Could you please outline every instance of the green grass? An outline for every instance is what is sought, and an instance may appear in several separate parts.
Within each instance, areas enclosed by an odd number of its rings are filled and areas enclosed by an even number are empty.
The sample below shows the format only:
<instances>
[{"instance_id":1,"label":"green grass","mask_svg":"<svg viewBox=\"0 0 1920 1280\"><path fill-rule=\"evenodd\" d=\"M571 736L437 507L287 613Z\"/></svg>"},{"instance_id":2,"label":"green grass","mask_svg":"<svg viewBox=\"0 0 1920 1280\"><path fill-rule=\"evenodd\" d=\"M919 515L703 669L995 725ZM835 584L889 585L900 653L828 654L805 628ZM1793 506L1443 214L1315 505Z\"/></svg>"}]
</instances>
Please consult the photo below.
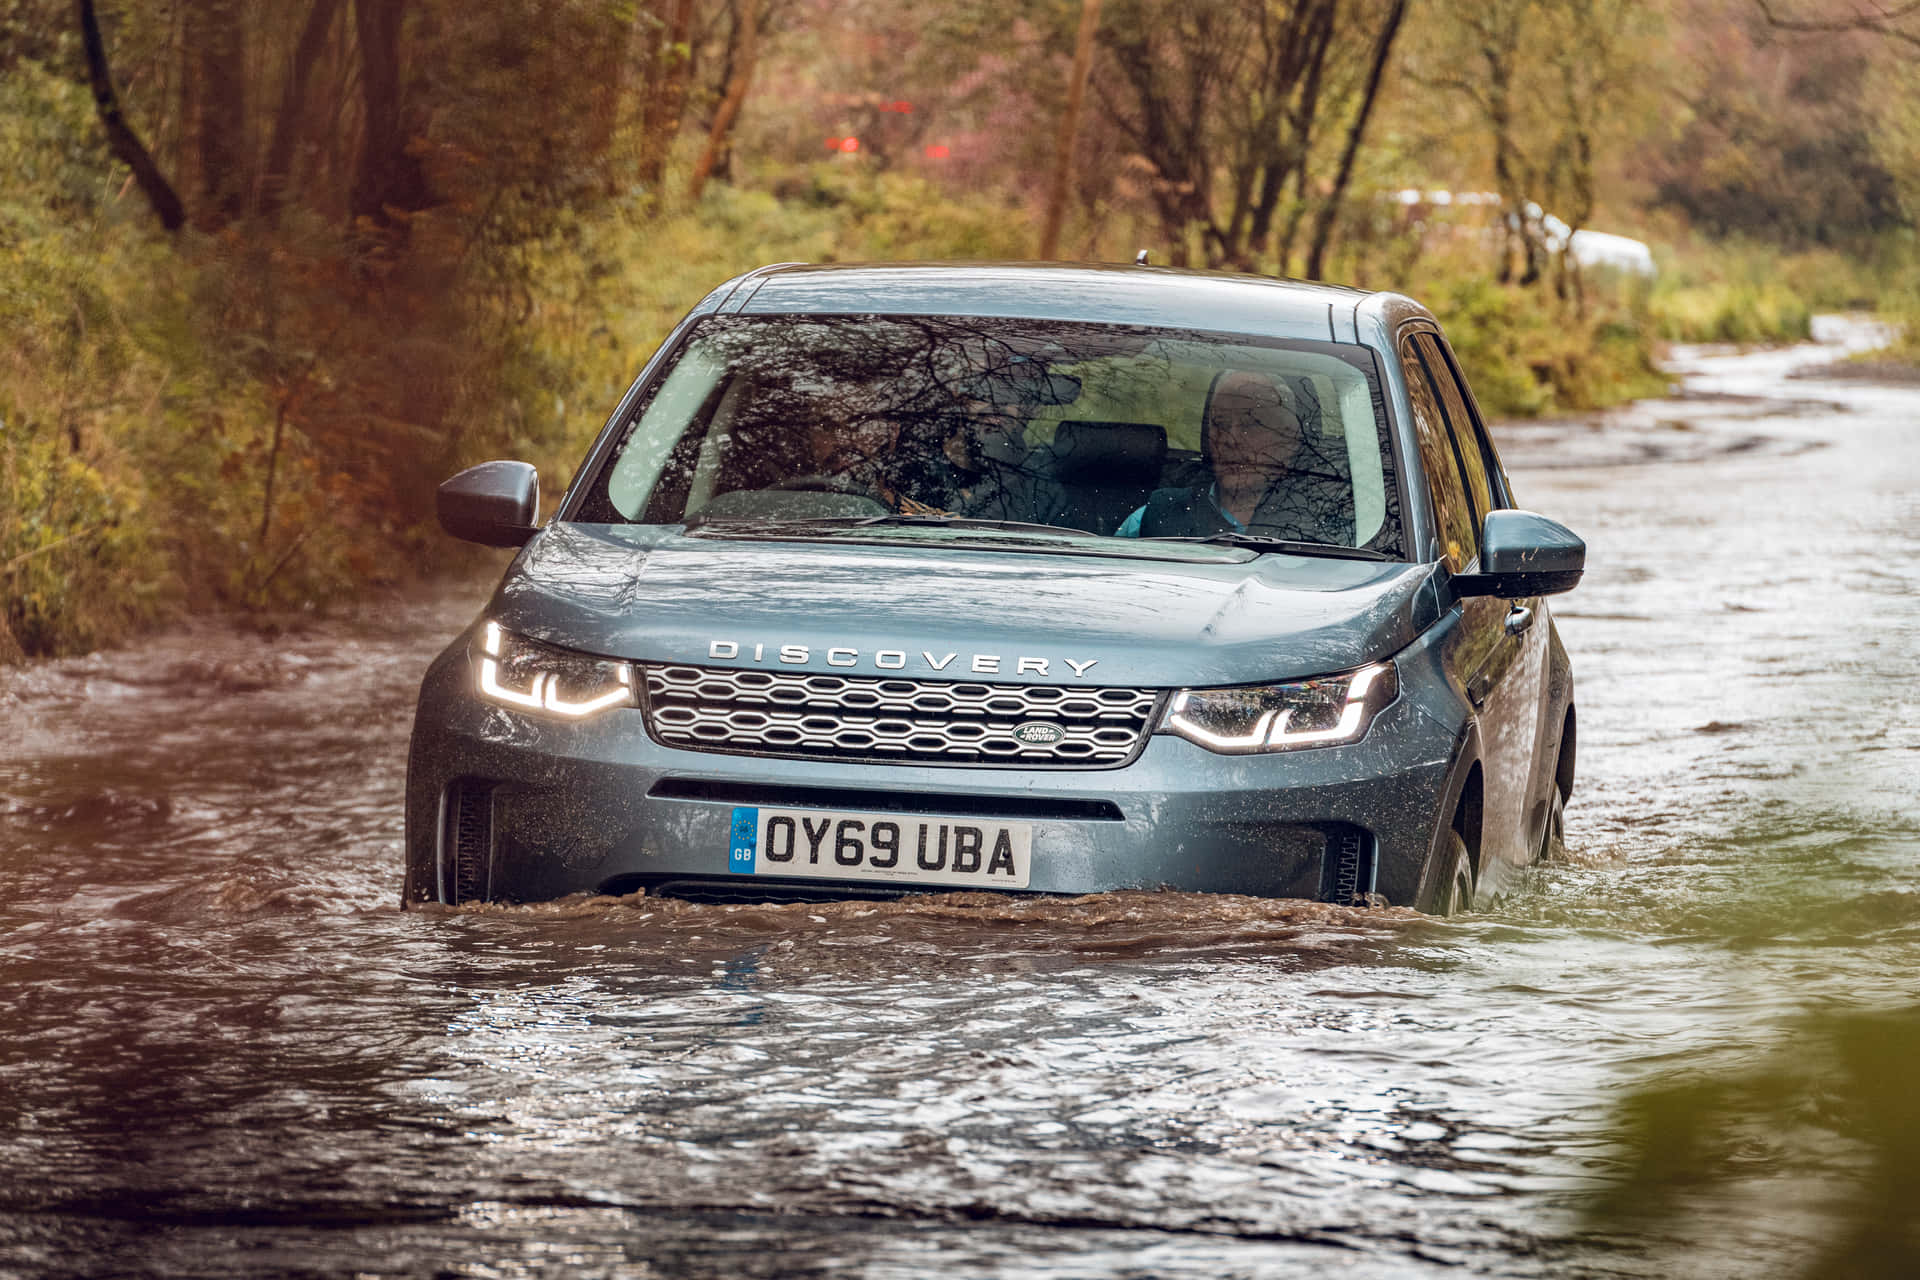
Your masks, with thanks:
<instances>
[{"instance_id":1,"label":"green grass","mask_svg":"<svg viewBox=\"0 0 1920 1280\"><path fill-rule=\"evenodd\" d=\"M1671 341L1755 344L1800 341L1809 336L1811 317L1818 312L1875 311L1893 318L1920 305L1920 256L1911 233L1896 233L1846 248L1813 248L1790 252L1754 242L1712 242L1688 236L1656 247L1661 273L1650 298L1650 312L1659 337Z\"/></svg>"}]
</instances>

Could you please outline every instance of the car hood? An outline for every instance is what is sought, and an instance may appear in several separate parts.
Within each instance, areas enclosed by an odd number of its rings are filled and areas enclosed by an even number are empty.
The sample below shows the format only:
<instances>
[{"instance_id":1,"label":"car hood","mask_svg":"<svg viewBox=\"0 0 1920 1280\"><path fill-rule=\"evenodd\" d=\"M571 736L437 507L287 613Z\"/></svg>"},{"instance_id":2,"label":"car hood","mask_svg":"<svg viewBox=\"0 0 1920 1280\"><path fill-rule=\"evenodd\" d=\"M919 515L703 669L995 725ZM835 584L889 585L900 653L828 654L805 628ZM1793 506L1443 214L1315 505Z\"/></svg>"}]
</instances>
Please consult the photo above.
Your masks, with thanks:
<instances>
[{"instance_id":1,"label":"car hood","mask_svg":"<svg viewBox=\"0 0 1920 1280\"><path fill-rule=\"evenodd\" d=\"M766 541L696 537L657 527L555 524L536 536L509 570L487 614L509 630L568 648L634 660L849 675L1035 683L1178 687L1282 680L1339 671L1386 657L1409 644L1438 614L1432 566L1269 553L1195 562L941 546L852 544L839 540Z\"/></svg>"}]
</instances>

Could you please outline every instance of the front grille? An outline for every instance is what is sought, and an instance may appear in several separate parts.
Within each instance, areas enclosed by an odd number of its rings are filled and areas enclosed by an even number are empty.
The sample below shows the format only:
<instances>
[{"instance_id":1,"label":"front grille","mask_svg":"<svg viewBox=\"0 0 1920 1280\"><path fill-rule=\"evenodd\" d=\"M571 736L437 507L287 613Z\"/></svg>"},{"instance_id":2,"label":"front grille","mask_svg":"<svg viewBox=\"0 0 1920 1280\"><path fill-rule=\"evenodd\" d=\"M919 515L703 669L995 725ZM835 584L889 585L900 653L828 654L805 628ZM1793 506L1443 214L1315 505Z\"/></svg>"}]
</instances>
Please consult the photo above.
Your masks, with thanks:
<instances>
[{"instance_id":1,"label":"front grille","mask_svg":"<svg viewBox=\"0 0 1920 1280\"><path fill-rule=\"evenodd\" d=\"M646 668L648 729L657 740L673 746L713 752L874 762L1073 768L1115 767L1134 759L1151 730L1160 695L1150 690L945 682L661 665ZM1016 728L1036 722L1057 727L1062 737L1051 743L1024 742L1014 736Z\"/></svg>"}]
</instances>

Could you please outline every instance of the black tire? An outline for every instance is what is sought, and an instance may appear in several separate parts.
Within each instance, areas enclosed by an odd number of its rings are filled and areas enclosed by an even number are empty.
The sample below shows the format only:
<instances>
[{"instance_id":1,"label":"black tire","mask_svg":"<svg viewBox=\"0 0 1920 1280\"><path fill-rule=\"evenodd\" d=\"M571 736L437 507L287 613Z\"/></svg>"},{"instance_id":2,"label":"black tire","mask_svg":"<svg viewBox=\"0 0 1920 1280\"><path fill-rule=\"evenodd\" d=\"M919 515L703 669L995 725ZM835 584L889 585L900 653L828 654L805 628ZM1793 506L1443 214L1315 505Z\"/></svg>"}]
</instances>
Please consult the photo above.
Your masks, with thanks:
<instances>
[{"instance_id":1,"label":"black tire","mask_svg":"<svg viewBox=\"0 0 1920 1280\"><path fill-rule=\"evenodd\" d=\"M1442 874L1437 883L1430 914L1453 917L1471 910L1474 894L1474 884L1471 857L1465 840L1457 829L1449 827L1444 836Z\"/></svg>"},{"instance_id":2,"label":"black tire","mask_svg":"<svg viewBox=\"0 0 1920 1280\"><path fill-rule=\"evenodd\" d=\"M1566 860L1565 826L1565 798L1556 780L1550 787L1547 803L1547 810L1540 843L1536 853L1536 862L1547 863L1562 862Z\"/></svg>"}]
</instances>

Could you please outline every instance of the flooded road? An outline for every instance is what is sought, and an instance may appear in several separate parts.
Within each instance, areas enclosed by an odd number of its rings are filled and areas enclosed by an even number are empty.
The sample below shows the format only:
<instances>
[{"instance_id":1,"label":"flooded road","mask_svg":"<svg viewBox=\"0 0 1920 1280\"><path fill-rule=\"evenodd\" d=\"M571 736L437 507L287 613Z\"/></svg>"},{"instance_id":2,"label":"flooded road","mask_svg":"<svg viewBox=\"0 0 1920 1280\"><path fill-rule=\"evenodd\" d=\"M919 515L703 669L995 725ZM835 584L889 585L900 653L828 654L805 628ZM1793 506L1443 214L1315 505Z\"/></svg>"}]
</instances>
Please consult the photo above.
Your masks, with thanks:
<instances>
[{"instance_id":1,"label":"flooded road","mask_svg":"<svg viewBox=\"0 0 1920 1280\"><path fill-rule=\"evenodd\" d=\"M1591 571L1555 609L1576 668L1582 773L1568 817L1572 862L1531 871L1517 894L1459 921L1230 898L1130 893L1034 904L958 896L878 906L710 907L637 898L514 909L398 911L404 745L420 671L483 596L450 591L269 639L204 625L129 650L0 675L0 1274L607 1276L1305 1276L1785 1274L1818 1243L1807 1215L1730 1211L1699 1236L1583 1229L1578 1210L1618 1165L1613 1111L1624 1088L1764 1057L1808 1010L1911 1005L1920 945L1920 390L1787 376L1833 350L1680 354L1685 393L1605 422L1511 426L1499 434L1520 499L1588 537Z\"/></svg>"}]
</instances>

